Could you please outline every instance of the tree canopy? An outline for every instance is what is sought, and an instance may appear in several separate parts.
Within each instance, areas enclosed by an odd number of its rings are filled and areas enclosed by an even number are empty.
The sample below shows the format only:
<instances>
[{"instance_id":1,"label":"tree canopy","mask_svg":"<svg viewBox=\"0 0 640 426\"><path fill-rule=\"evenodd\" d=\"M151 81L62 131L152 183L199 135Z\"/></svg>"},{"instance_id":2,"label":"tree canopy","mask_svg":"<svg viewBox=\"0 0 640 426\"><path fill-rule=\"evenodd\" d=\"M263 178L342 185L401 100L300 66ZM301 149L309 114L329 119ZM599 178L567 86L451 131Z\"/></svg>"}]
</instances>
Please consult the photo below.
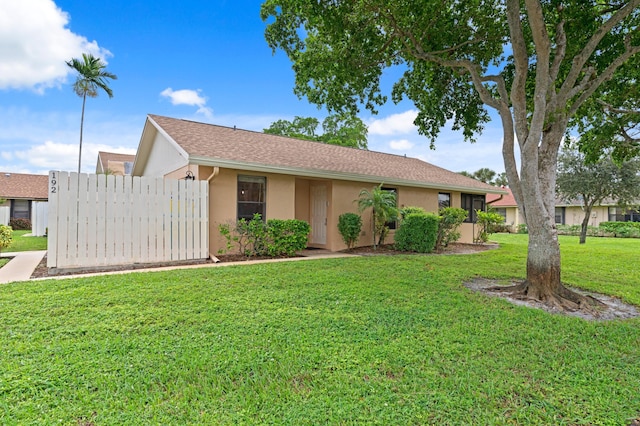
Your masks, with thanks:
<instances>
[{"instance_id":1,"label":"tree canopy","mask_svg":"<svg viewBox=\"0 0 640 426\"><path fill-rule=\"evenodd\" d=\"M560 198L568 202L580 202L583 208L584 214L581 230L580 243L584 243L586 239L587 228L593 207L601 204L608 199L622 206L640 202L640 160L635 159L629 160L616 164L610 155L606 155L594 162L587 162L585 154L581 153L575 144L570 144L561 151L558 161L557 193Z\"/></svg>"},{"instance_id":2,"label":"tree canopy","mask_svg":"<svg viewBox=\"0 0 640 426\"><path fill-rule=\"evenodd\" d=\"M458 172L463 175L480 181L491 185L498 186L508 186L508 181L505 172L498 173L491 169L487 168L481 168L472 173L465 171Z\"/></svg>"},{"instance_id":3,"label":"tree canopy","mask_svg":"<svg viewBox=\"0 0 640 426\"><path fill-rule=\"evenodd\" d=\"M318 119L311 117L302 117L296 116L293 121L283 120L278 120L272 123L270 127L264 130L265 133L273 134L343 146L363 149L367 149L367 128L360 118L354 115L348 114L334 114L327 116L322 122L323 134L319 135L316 132L320 124Z\"/></svg>"},{"instance_id":4,"label":"tree canopy","mask_svg":"<svg viewBox=\"0 0 640 426\"><path fill-rule=\"evenodd\" d=\"M582 108L588 102L605 95L621 76L617 71L640 53L639 10L640 0L566 0L480 0L476 1L426 0L420 2L376 0L334 1L265 0L261 10L262 18L269 22L265 33L268 44L274 49L281 49L290 57L295 75L294 92L315 104L324 105L331 112L347 112L356 114L361 106L374 112L390 98L394 101L410 99L419 110L415 123L420 133L434 140L448 120L470 140L481 131L490 118L486 106L498 112L503 129L503 158L510 188L527 222L529 234L526 281L513 290L523 295L566 309L587 305L584 298L568 291L560 283L560 253L555 226L555 193L557 154L572 118L579 117L584 123L595 123L594 109ZM402 72L390 92L384 91L383 75L389 67ZM516 152L520 155L520 168L516 161Z\"/></svg>"}]
</instances>

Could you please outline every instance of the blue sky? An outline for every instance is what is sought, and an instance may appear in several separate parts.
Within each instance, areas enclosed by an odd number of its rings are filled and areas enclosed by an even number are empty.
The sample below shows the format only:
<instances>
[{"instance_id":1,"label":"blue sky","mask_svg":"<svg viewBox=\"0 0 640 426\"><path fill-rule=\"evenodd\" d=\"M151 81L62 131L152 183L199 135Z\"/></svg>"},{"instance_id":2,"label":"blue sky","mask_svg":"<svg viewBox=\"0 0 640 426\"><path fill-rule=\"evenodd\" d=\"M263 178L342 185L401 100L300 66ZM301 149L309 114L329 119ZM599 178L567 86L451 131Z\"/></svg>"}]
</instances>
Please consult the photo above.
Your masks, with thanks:
<instances>
[{"instance_id":1,"label":"blue sky","mask_svg":"<svg viewBox=\"0 0 640 426\"><path fill-rule=\"evenodd\" d=\"M98 150L116 152L135 153L147 114L155 114L261 131L277 119L292 119L296 116L313 116L322 120L327 113L293 94L294 77L289 60L282 52L272 53L264 39L264 24L259 17L260 1L241 0L225 1L157 1L114 0L103 2L68 0L0 0L0 172L45 173L51 170L77 170L81 100L71 89L75 76L64 62L87 51L101 57L108 63L107 69L119 78L110 84L115 96L111 99L104 93L87 101L83 147L82 172L94 172ZM419 135L412 124L416 111L410 101L396 105L390 102L375 117L364 111L361 117L369 126L369 149L418 158L454 171L474 171L484 166L500 172L504 170L501 155L501 127L499 123L490 123L474 145L464 142L461 135L445 129L436 143L437 150L429 150L429 140Z\"/></svg>"}]
</instances>

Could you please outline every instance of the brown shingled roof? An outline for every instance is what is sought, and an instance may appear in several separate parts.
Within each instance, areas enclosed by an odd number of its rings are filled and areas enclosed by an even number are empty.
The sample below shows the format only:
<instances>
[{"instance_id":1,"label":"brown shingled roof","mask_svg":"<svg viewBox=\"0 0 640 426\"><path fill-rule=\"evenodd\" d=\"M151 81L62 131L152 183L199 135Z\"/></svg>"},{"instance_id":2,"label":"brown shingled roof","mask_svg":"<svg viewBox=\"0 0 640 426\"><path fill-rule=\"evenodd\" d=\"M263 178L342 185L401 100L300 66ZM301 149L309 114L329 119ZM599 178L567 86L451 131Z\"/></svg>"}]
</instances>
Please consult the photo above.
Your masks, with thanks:
<instances>
[{"instance_id":1,"label":"brown shingled roof","mask_svg":"<svg viewBox=\"0 0 640 426\"><path fill-rule=\"evenodd\" d=\"M103 165L107 165L109 161L128 162L133 162L135 159L135 154L127 154L98 151L98 157Z\"/></svg>"},{"instance_id":2,"label":"brown shingled roof","mask_svg":"<svg viewBox=\"0 0 640 426\"><path fill-rule=\"evenodd\" d=\"M44 200L48 200L48 175L43 175L8 173L2 172L0 175L0 198L9 199L23 199Z\"/></svg>"},{"instance_id":3,"label":"brown shingled roof","mask_svg":"<svg viewBox=\"0 0 640 426\"><path fill-rule=\"evenodd\" d=\"M509 192L502 197L497 194L487 194L486 200L488 204L494 207L516 207L517 205L516 201L510 189L508 188L502 188Z\"/></svg>"},{"instance_id":4,"label":"brown shingled roof","mask_svg":"<svg viewBox=\"0 0 640 426\"><path fill-rule=\"evenodd\" d=\"M276 168L301 175L312 175L317 172L335 174L335 178L352 179L363 178L389 184L414 184L418 186L443 187L479 192L503 192L503 190L414 158L339 146L202 123L154 115L149 115L149 119L165 132L168 136L187 152L191 163L215 165L217 160L226 163L233 163Z\"/></svg>"}]
</instances>

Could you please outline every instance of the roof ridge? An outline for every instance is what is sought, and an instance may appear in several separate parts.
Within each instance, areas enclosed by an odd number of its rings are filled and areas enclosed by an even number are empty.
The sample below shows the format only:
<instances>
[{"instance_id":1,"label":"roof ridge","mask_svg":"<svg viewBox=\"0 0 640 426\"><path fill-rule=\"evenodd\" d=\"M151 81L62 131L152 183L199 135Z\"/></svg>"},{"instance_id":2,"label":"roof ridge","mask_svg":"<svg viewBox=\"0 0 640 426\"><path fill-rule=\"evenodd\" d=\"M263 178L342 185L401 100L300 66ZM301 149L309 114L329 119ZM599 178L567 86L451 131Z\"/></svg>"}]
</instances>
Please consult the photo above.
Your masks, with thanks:
<instances>
[{"instance_id":1,"label":"roof ridge","mask_svg":"<svg viewBox=\"0 0 640 426\"><path fill-rule=\"evenodd\" d=\"M211 126L236 131L248 132L249 133L261 135L265 135L269 137L282 138L301 142L305 142L345 149L354 150L360 152L367 152L402 158L412 159L424 162L444 170L448 170L436 165L427 162L416 157L407 156L406 154L396 154L373 150L326 143L326 142L310 140L283 135L279 135L241 128L236 126L232 127L213 123L209 123L181 118L176 118L153 114L147 114L151 117L158 117L171 120L177 120L200 125Z\"/></svg>"}]
</instances>

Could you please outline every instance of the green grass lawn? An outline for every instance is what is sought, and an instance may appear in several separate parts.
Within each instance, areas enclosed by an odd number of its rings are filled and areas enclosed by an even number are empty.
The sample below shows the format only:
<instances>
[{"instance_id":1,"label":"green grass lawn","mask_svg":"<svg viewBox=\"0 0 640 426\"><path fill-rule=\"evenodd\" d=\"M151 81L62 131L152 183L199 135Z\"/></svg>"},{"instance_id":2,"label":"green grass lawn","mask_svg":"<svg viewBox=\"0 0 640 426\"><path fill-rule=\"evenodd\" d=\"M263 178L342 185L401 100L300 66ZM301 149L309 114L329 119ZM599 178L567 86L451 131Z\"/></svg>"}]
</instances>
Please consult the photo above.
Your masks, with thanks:
<instances>
[{"instance_id":1,"label":"green grass lawn","mask_svg":"<svg viewBox=\"0 0 640 426\"><path fill-rule=\"evenodd\" d=\"M194 424L315 424L625 425L640 414L640 319L596 323L518 306L466 290L462 282L475 276L499 278L523 277L527 237L518 235L498 235L503 248L472 255L434 256L385 256L291 262L9 284L0 286L0 424ZM640 249L640 240L589 239L586 246L578 246L577 237L561 238L565 282L622 297L640 306L640 281L633 253Z\"/></svg>"},{"instance_id":2,"label":"green grass lawn","mask_svg":"<svg viewBox=\"0 0 640 426\"><path fill-rule=\"evenodd\" d=\"M25 236L25 234L29 234L32 232L29 230L17 230L13 232L13 241L11 245L5 249L3 249L3 252L20 252L24 251L47 250L47 237L43 237Z\"/></svg>"}]
</instances>

